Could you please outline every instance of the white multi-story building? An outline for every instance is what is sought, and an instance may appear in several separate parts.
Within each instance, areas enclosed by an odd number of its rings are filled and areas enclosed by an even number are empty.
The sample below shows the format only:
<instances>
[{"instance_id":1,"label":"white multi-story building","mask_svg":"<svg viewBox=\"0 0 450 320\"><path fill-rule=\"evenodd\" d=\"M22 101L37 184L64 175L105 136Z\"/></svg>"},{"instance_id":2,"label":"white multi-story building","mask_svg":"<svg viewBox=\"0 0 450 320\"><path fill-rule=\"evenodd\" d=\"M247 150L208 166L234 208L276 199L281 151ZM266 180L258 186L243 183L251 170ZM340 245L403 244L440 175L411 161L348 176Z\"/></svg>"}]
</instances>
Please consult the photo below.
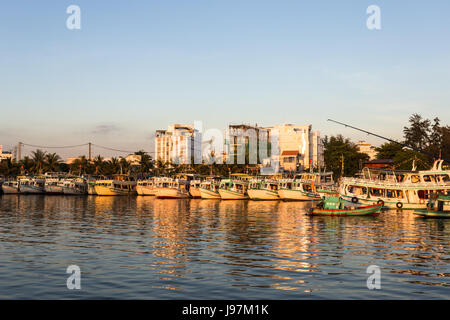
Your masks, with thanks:
<instances>
[{"instance_id":1,"label":"white multi-story building","mask_svg":"<svg viewBox=\"0 0 450 320\"><path fill-rule=\"evenodd\" d=\"M323 147L320 136L320 131L312 131L312 125L302 125L285 124L281 125L276 125L269 128L271 136L277 134L278 146L277 150L272 150L272 155L278 154L278 159L281 169L287 171L296 171L313 168L323 168L324 164L323 151Z\"/></svg>"},{"instance_id":2,"label":"white multi-story building","mask_svg":"<svg viewBox=\"0 0 450 320\"><path fill-rule=\"evenodd\" d=\"M247 125L230 125L226 137L226 142L227 162L234 159L234 163L245 151L246 159L245 163L253 164L257 162L251 160L251 154L255 160L257 154L258 163L262 163L265 167L269 166L278 167L282 170L287 171L297 171L312 168L323 168L324 164L323 151L323 147L320 136L320 131L312 131L312 125L295 125L289 124L277 125L269 127L262 127Z\"/></svg>"},{"instance_id":3,"label":"white multi-story building","mask_svg":"<svg viewBox=\"0 0 450 320\"><path fill-rule=\"evenodd\" d=\"M167 163L184 164L201 163L202 152L201 148L202 144L202 135L193 125L187 124L174 124L169 126L167 130L157 130L155 137L155 160Z\"/></svg>"}]
</instances>

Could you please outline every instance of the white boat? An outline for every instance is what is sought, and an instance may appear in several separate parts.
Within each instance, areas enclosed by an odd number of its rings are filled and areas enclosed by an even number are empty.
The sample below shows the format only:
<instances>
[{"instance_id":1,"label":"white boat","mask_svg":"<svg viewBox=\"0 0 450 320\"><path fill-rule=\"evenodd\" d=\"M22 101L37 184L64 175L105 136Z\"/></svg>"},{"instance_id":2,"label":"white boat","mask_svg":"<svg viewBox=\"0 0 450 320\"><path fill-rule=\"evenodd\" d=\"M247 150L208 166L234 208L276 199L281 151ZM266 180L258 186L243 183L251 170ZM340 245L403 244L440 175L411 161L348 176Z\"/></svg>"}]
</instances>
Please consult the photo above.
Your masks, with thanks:
<instances>
[{"instance_id":1,"label":"white boat","mask_svg":"<svg viewBox=\"0 0 450 320\"><path fill-rule=\"evenodd\" d=\"M157 178L155 180L157 192L156 193L156 197L160 199L180 199L189 198L189 181L182 179L176 179L165 177Z\"/></svg>"},{"instance_id":2,"label":"white boat","mask_svg":"<svg viewBox=\"0 0 450 320\"><path fill-rule=\"evenodd\" d=\"M147 179L145 180L139 180L137 181L136 190L138 195L147 196L155 196L157 191L154 179Z\"/></svg>"},{"instance_id":3,"label":"white boat","mask_svg":"<svg viewBox=\"0 0 450 320\"><path fill-rule=\"evenodd\" d=\"M189 192L191 196L191 197L196 198L201 198L201 194L199 188L201 184L202 181L200 180L191 180L190 183Z\"/></svg>"},{"instance_id":4,"label":"white boat","mask_svg":"<svg viewBox=\"0 0 450 320\"><path fill-rule=\"evenodd\" d=\"M45 179L44 188L46 194L63 194L63 186L62 184L63 180L59 178L49 177Z\"/></svg>"},{"instance_id":5,"label":"white boat","mask_svg":"<svg viewBox=\"0 0 450 320\"><path fill-rule=\"evenodd\" d=\"M63 191L64 195L80 195L87 194L87 184L85 180L81 178L77 178L73 179L66 179L64 182Z\"/></svg>"},{"instance_id":6,"label":"white boat","mask_svg":"<svg viewBox=\"0 0 450 320\"><path fill-rule=\"evenodd\" d=\"M242 174L233 174L231 179L222 179L219 188L219 193L222 200L242 200L249 199L248 193L247 193L250 177L246 175Z\"/></svg>"},{"instance_id":7,"label":"white boat","mask_svg":"<svg viewBox=\"0 0 450 320\"><path fill-rule=\"evenodd\" d=\"M2 190L4 194L18 194L20 193L19 186L19 182L14 180L10 180L12 181L5 181L2 185Z\"/></svg>"},{"instance_id":8,"label":"white boat","mask_svg":"<svg viewBox=\"0 0 450 320\"><path fill-rule=\"evenodd\" d=\"M251 181L247 192L251 200L279 200L280 198L278 194L278 189L279 185L278 181L274 180L260 180L256 179Z\"/></svg>"},{"instance_id":9,"label":"white boat","mask_svg":"<svg viewBox=\"0 0 450 320\"><path fill-rule=\"evenodd\" d=\"M281 199L285 201L302 201L321 200L322 196L329 193L333 190L334 183L331 172L309 173L305 172L297 175L292 179L284 179L280 180L279 189L278 193Z\"/></svg>"},{"instance_id":10,"label":"white boat","mask_svg":"<svg viewBox=\"0 0 450 320\"><path fill-rule=\"evenodd\" d=\"M213 179L209 179L202 182L199 187L199 191L202 199L221 199L221 198L220 194L218 190L219 190L220 181L217 181Z\"/></svg>"},{"instance_id":11,"label":"white boat","mask_svg":"<svg viewBox=\"0 0 450 320\"><path fill-rule=\"evenodd\" d=\"M136 194L136 181L127 181L121 180L111 179L109 180L97 180L94 186L96 194L100 196L112 196L127 195L131 195Z\"/></svg>"},{"instance_id":12,"label":"white boat","mask_svg":"<svg viewBox=\"0 0 450 320\"><path fill-rule=\"evenodd\" d=\"M433 193L437 193L445 195L450 193L450 170L442 171L442 161L436 161L431 170L417 171L397 171L389 170L363 169L361 177L357 178L343 178L339 190L340 196L344 199L353 203L368 204L372 204L383 201L386 208L425 209L429 200L429 195Z\"/></svg>"},{"instance_id":13,"label":"white boat","mask_svg":"<svg viewBox=\"0 0 450 320\"><path fill-rule=\"evenodd\" d=\"M25 194L41 194L45 193L45 189L44 187L45 183L45 179L43 178L21 178L19 181L19 187L20 193Z\"/></svg>"}]
</instances>

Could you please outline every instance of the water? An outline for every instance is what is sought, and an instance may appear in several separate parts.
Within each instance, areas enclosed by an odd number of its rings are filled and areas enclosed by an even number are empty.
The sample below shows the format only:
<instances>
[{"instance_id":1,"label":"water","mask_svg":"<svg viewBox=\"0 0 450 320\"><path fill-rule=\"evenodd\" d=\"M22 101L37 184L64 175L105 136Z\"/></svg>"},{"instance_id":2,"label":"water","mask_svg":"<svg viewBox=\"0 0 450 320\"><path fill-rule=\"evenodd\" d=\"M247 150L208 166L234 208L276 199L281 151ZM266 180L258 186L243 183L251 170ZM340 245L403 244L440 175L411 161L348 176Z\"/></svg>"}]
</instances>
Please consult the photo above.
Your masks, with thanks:
<instances>
[{"instance_id":1,"label":"water","mask_svg":"<svg viewBox=\"0 0 450 320\"><path fill-rule=\"evenodd\" d=\"M409 299L448 299L450 295L450 220L429 220L417 218L410 212L387 211L376 217L310 217L303 214L312 203L197 200L159 200L152 197L103 197L2 195L0 199L0 299L69 299L73 298L162 299ZM66 267L77 264L81 270L81 290L68 290ZM369 275L365 272L369 265L378 265L381 271L381 290L369 290L366 283Z\"/></svg>"}]
</instances>

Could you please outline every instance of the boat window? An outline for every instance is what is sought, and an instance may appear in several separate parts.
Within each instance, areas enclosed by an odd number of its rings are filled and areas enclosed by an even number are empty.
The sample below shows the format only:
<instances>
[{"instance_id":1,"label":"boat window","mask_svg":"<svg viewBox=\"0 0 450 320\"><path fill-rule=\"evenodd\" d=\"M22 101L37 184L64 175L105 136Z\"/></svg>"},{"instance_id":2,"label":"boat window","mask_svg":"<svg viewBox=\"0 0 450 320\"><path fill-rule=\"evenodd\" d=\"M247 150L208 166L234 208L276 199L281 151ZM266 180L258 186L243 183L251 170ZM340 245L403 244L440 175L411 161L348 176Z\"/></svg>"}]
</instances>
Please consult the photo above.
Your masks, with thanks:
<instances>
[{"instance_id":1,"label":"boat window","mask_svg":"<svg viewBox=\"0 0 450 320\"><path fill-rule=\"evenodd\" d=\"M391 198L403 198L403 194L402 190L395 190L387 189L386 192L386 197Z\"/></svg>"},{"instance_id":2,"label":"boat window","mask_svg":"<svg viewBox=\"0 0 450 320\"><path fill-rule=\"evenodd\" d=\"M423 178L424 182L435 182L435 177L432 175L424 175Z\"/></svg>"},{"instance_id":3,"label":"boat window","mask_svg":"<svg viewBox=\"0 0 450 320\"><path fill-rule=\"evenodd\" d=\"M411 177L411 181L412 183L416 183L420 182L420 177L417 175L412 175Z\"/></svg>"},{"instance_id":4,"label":"boat window","mask_svg":"<svg viewBox=\"0 0 450 320\"><path fill-rule=\"evenodd\" d=\"M425 190L420 190L417 192L419 199L428 199L428 192Z\"/></svg>"},{"instance_id":5,"label":"boat window","mask_svg":"<svg viewBox=\"0 0 450 320\"><path fill-rule=\"evenodd\" d=\"M371 188L371 194L372 196L383 197L384 195L384 189L375 188Z\"/></svg>"}]
</instances>

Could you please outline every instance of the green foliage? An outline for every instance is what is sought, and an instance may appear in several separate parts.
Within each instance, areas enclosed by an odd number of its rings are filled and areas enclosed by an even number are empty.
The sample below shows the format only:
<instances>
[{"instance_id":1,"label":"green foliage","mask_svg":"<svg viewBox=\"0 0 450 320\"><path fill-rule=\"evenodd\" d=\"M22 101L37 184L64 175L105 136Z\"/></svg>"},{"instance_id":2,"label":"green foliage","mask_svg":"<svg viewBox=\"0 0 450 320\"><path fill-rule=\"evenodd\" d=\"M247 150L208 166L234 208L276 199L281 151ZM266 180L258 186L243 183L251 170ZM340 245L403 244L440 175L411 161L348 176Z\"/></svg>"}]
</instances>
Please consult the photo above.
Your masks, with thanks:
<instances>
[{"instance_id":1,"label":"green foliage","mask_svg":"<svg viewBox=\"0 0 450 320\"><path fill-rule=\"evenodd\" d=\"M345 139L342 135L338 135L328 138L327 136L323 139L324 151L324 159L328 170L332 171L335 177L339 177L342 176L342 159L344 164L344 169L343 176L351 176L358 172L362 167L362 162L369 160L369 155L359 152L355 144L351 143L349 139Z\"/></svg>"}]
</instances>

